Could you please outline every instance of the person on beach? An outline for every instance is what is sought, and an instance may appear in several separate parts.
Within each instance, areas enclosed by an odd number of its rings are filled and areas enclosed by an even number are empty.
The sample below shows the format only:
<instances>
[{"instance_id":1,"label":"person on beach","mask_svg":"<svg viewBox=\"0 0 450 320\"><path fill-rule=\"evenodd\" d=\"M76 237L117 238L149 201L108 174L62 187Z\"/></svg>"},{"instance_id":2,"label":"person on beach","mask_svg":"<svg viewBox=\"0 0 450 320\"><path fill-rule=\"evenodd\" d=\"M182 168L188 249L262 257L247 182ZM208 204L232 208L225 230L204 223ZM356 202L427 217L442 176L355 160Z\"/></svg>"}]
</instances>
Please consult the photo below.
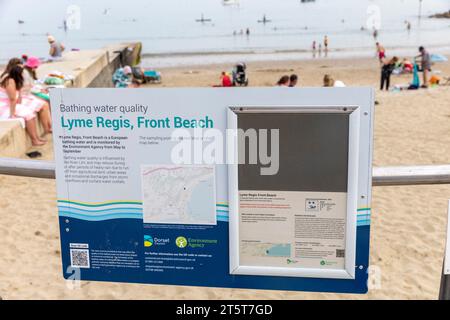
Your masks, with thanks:
<instances>
[{"instance_id":1,"label":"person on beach","mask_svg":"<svg viewBox=\"0 0 450 320\"><path fill-rule=\"evenodd\" d=\"M411 23L409 21L405 21L406 27L408 32L412 31L411 30Z\"/></svg>"},{"instance_id":2,"label":"person on beach","mask_svg":"<svg viewBox=\"0 0 450 320\"><path fill-rule=\"evenodd\" d=\"M324 41L323 41L325 53L329 52L328 51L328 48L329 42L327 34L326 36L325 34Z\"/></svg>"},{"instance_id":3,"label":"person on beach","mask_svg":"<svg viewBox=\"0 0 450 320\"><path fill-rule=\"evenodd\" d=\"M232 87L233 85L232 81L229 75L224 71L223 71L221 75L221 86L224 87Z\"/></svg>"},{"instance_id":4,"label":"person on beach","mask_svg":"<svg viewBox=\"0 0 450 320\"><path fill-rule=\"evenodd\" d=\"M388 92L390 85L390 78L394 69L395 69L398 59L397 57L394 57L387 62L383 63L381 70L381 74L380 89L382 91L384 87Z\"/></svg>"},{"instance_id":5,"label":"person on beach","mask_svg":"<svg viewBox=\"0 0 450 320\"><path fill-rule=\"evenodd\" d=\"M23 118L25 121L26 130L29 135L34 146L40 146L45 144L46 140L39 137L37 130L36 115L38 107L33 105L32 101L29 100L20 96L20 91L23 86L23 67L20 65L16 65L10 69L8 73L3 73L0 79L0 118L7 118L11 119L18 118Z\"/></svg>"},{"instance_id":6,"label":"person on beach","mask_svg":"<svg viewBox=\"0 0 450 320\"><path fill-rule=\"evenodd\" d=\"M31 94L31 89L33 86L34 80L37 79L35 72L30 70L36 69L39 65L39 59L32 57L27 57L27 62L23 66L23 59L15 58L10 59L5 70L0 77L0 81L10 73L12 69L16 66L22 67L23 71L22 77L23 79L23 84L21 88L19 98L24 106L39 114L39 118L46 134L52 132L51 123L51 119L50 108L47 102ZM29 72L33 72L35 78L30 79Z\"/></svg>"},{"instance_id":7,"label":"person on beach","mask_svg":"<svg viewBox=\"0 0 450 320\"><path fill-rule=\"evenodd\" d=\"M323 80L323 87L345 87L345 85L343 81L338 80L334 80L334 79L331 75L327 74L325 74Z\"/></svg>"},{"instance_id":8,"label":"person on beach","mask_svg":"<svg viewBox=\"0 0 450 320\"><path fill-rule=\"evenodd\" d=\"M289 78L289 87L295 87L297 85L298 81L298 76L295 74L291 74L291 76Z\"/></svg>"},{"instance_id":9,"label":"person on beach","mask_svg":"<svg viewBox=\"0 0 450 320\"><path fill-rule=\"evenodd\" d=\"M426 49L422 46L420 46L419 49L420 54L415 59L420 58L421 71L423 72L423 83L421 87L424 88L428 88L428 74L431 70L431 59L430 55Z\"/></svg>"},{"instance_id":10,"label":"person on beach","mask_svg":"<svg viewBox=\"0 0 450 320\"><path fill-rule=\"evenodd\" d=\"M286 86L284 87L288 87L290 82L290 77L288 75L284 75L277 81L276 85L281 87Z\"/></svg>"},{"instance_id":11,"label":"person on beach","mask_svg":"<svg viewBox=\"0 0 450 320\"><path fill-rule=\"evenodd\" d=\"M330 76L332 75L326 74L325 73L323 80L323 87L333 87L334 85L334 79Z\"/></svg>"},{"instance_id":12,"label":"person on beach","mask_svg":"<svg viewBox=\"0 0 450 320\"><path fill-rule=\"evenodd\" d=\"M50 46L49 53L51 60L58 59L62 58L62 53L65 49L64 45L56 40L53 36L49 35L48 35L47 39Z\"/></svg>"},{"instance_id":13,"label":"person on beach","mask_svg":"<svg viewBox=\"0 0 450 320\"><path fill-rule=\"evenodd\" d=\"M386 57L385 48L378 42L376 42L376 50L378 58L380 63L382 63L385 57Z\"/></svg>"},{"instance_id":14,"label":"person on beach","mask_svg":"<svg viewBox=\"0 0 450 320\"><path fill-rule=\"evenodd\" d=\"M127 88L132 86L132 68L129 66L125 66L122 68L118 68L114 73L112 77L112 81L115 87L118 88Z\"/></svg>"},{"instance_id":15,"label":"person on beach","mask_svg":"<svg viewBox=\"0 0 450 320\"><path fill-rule=\"evenodd\" d=\"M40 60L36 57L29 57L26 62L24 66L23 76L24 80L23 86L21 90L21 95L22 99L25 98L31 101L38 106L39 112L39 118L42 125L44 129L45 133L52 133L52 125L51 120L50 107L48 103L42 99L32 94L32 90L34 86L34 82L37 78L36 70L40 65Z\"/></svg>"}]
</instances>

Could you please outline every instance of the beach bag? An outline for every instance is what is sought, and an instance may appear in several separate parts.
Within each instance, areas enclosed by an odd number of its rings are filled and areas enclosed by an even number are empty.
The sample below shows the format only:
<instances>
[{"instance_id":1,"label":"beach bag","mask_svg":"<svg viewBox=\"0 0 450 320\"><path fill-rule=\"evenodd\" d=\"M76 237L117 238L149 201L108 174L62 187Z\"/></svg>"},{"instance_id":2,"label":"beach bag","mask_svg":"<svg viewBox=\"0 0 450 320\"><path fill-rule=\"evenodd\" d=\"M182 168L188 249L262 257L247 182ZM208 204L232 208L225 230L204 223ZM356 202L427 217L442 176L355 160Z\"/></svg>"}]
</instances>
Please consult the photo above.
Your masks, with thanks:
<instances>
[{"instance_id":1,"label":"beach bag","mask_svg":"<svg viewBox=\"0 0 450 320\"><path fill-rule=\"evenodd\" d=\"M415 63L413 69L413 80L410 86L419 88L420 86L420 81L418 73L418 65L419 64Z\"/></svg>"},{"instance_id":2,"label":"beach bag","mask_svg":"<svg viewBox=\"0 0 450 320\"><path fill-rule=\"evenodd\" d=\"M45 84L48 85L62 85L64 84L64 80L58 77L47 77L44 81Z\"/></svg>"}]
</instances>

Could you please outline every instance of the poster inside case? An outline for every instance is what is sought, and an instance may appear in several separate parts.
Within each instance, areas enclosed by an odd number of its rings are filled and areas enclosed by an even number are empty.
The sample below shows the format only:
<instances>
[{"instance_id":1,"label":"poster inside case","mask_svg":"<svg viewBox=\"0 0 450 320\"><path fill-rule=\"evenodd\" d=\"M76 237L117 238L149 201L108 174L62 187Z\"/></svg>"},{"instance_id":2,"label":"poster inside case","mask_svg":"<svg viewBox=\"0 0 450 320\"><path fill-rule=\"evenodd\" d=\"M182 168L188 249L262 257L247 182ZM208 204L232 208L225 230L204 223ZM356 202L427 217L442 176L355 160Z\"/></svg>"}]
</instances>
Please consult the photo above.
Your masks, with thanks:
<instances>
[{"instance_id":1,"label":"poster inside case","mask_svg":"<svg viewBox=\"0 0 450 320\"><path fill-rule=\"evenodd\" d=\"M356 239L356 219L358 179L358 148L359 108L354 106L330 106L319 108L304 107L279 108L281 107L230 107L228 118L228 128L240 130L242 136L236 135L234 143L238 161L229 169L230 221L230 273L235 274L336 278L354 278ZM260 169L264 164L251 162L251 139L262 138L255 133L263 131L265 139L272 142L268 153L278 161L277 168L271 172ZM271 138L275 133L276 139Z\"/></svg>"}]
</instances>

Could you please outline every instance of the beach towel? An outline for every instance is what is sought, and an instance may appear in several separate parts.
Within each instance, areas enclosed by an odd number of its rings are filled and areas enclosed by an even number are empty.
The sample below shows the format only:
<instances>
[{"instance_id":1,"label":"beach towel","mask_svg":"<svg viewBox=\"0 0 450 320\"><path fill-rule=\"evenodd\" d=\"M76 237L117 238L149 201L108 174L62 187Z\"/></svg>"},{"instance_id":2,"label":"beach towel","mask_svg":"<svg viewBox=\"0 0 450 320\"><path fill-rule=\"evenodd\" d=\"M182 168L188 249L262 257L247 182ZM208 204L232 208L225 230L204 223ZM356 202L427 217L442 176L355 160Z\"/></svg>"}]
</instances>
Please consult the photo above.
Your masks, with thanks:
<instances>
[{"instance_id":1,"label":"beach towel","mask_svg":"<svg viewBox=\"0 0 450 320\"><path fill-rule=\"evenodd\" d=\"M418 89L420 86L420 81L418 73L418 64L416 63L414 63L413 72L413 80L408 89L411 90Z\"/></svg>"}]
</instances>

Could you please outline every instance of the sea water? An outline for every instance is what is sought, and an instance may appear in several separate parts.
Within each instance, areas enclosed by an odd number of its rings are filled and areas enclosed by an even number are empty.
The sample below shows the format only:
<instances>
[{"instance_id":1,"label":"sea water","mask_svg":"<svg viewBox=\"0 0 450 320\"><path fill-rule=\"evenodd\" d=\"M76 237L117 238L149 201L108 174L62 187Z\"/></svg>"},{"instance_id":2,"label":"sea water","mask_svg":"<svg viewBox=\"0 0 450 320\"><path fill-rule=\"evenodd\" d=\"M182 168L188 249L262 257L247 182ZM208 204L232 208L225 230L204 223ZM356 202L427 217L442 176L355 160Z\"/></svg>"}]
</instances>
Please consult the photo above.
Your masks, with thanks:
<instances>
[{"instance_id":1,"label":"sea water","mask_svg":"<svg viewBox=\"0 0 450 320\"><path fill-rule=\"evenodd\" d=\"M113 43L141 41L143 45L143 65L159 67L186 64L216 63L240 61L311 58L311 47L313 40L320 44L326 34L329 38L329 57L339 57L373 55L375 42L371 26L375 24L379 27L379 40L388 50L409 54L416 54L418 45L424 45L436 52L449 49L450 20L428 18L431 14L450 10L449 0L319 0L303 3L299 0L236 0L233 5L225 5L222 0L132 0L122 1L100 0L93 1L81 0L1 0L0 5L0 64L4 64L10 57L26 54L44 57L48 54L47 32L51 34L64 43L68 50L97 48ZM411 31L407 30L405 21L411 22ZM269 22L261 24L264 14ZM69 21L68 28L64 28L64 19ZM207 21L199 22L202 16ZM245 35L248 27L250 34Z\"/></svg>"}]
</instances>

